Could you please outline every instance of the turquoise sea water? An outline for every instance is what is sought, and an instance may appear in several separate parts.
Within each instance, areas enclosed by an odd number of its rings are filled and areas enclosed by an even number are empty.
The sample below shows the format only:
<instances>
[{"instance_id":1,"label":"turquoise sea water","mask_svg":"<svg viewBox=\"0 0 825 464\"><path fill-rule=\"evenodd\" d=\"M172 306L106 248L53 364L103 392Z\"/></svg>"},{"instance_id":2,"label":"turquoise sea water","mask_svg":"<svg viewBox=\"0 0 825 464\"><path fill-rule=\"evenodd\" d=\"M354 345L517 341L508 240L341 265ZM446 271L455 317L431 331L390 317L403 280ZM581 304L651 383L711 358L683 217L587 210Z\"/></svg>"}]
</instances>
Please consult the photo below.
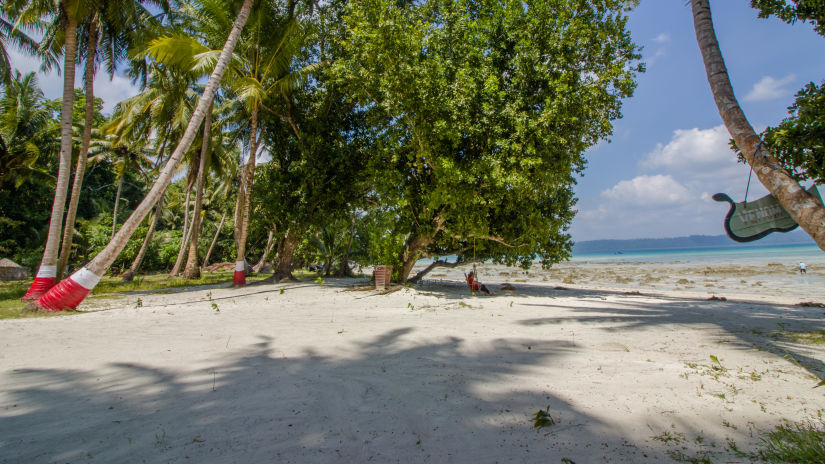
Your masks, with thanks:
<instances>
[{"instance_id":1,"label":"turquoise sea water","mask_svg":"<svg viewBox=\"0 0 825 464\"><path fill-rule=\"evenodd\" d=\"M609 262L614 263L629 262L677 262L701 264L722 263L749 264L760 264L775 263L796 265L800 262L804 262L808 265L813 264L825 264L825 253L814 245L798 245L760 246L753 245L732 247L656 250L625 252L620 254L606 253L592 253L574 254L570 262Z\"/></svg>"}]
</instances>

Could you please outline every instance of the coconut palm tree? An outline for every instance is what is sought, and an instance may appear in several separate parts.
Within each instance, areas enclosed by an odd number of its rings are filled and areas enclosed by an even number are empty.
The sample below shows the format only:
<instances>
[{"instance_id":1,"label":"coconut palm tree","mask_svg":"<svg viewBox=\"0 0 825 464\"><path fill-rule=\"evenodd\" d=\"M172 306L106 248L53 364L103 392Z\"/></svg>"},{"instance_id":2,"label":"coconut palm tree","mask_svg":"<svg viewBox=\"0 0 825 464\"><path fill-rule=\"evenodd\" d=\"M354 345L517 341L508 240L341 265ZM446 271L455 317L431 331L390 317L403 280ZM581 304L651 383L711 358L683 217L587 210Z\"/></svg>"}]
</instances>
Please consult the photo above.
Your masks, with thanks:
<instances>
[{"instance_id":1,"label":"coconut palm tree","mask_svg":"<svg viewBox=\"0 0 825 464\"><path fill-rule=\"evenodd\" d=\"M709 83L720 114L727 128L741 152L761 182L789 214L816 242L821 249L825 250L825 208L821 205L786 172L779 165L777 161L766 148L744 114L735 97L714 30L709 2L708 0L691 0L696 36L702 55Z\"/></svg>"},{"instance_id":2,"label":"coconut palm tree","mask_svg":"<svg viewBox=\"0 0 825 464\"><path fill-rule=\"evenodd\" d=\"M267 106L267 101L284 99L289 104L286 96L321 66L320 62L295 70L292 64L302 44L303 36L300 25L292 15L283 18L261 11L250 28L247 41L242 42L242 51L238 53L237 78L228 82L240 106L245 110L242 114L248 115L249 127L248 159L242 175L236 211L236 267L233 284L240 287L245 284L246 241L248 233L252 191L256 159L260 141L260 134L265 129L260 123L259 112L265 109L273 110Z\"/></svg>"},{"instance_id":3,"label":"coconut palm tree","mask_svg":"<svg viewBox=\"0 0 825 464\"><path fill-rule=\"evenodd\" d=\"M59 24L60 28L51 28L63 37L62 43L64 60L63 69L63 99L61 111L61 120L60 153L57 179L46 244L38 273L23 300L32 300L38 298L54 285L64 208L66 201L72 156L72 114L74 94L75 69L77 50L77 26L88 14L88 3L81 0L14 0L6 3L6 9L15 19L16 26L36 25L41 24L45 18L54 18L53 24Z\"/></svg>"},{"instance_id":4,"label":"coconut palm tree","mask_svg":"<svg viewBox=\"0 0 825 464\"><path fill-rule=\"evenodd\" d=\"M215 67L206 85L203 93L182 137L152 188L108 245L83 268L50 290L36 301L37 306L52 310L58 310L76 307L97 284L102 276L115 260L143 219L155 205L172 178L182 159L194 140L208 108L213 104L212 100L231 59L234 50L249 15L254 0L243 0L232 29L222 50L217 58Z\"/></svg>"},{"instance_id":5,"label":"coconut palm tree","mask_svg":"<svg viewBox=\"0 0 825 464\"><path fill-rule=\"evenodd\" d=\"M61 280L68 262L74 233L74 224L90 146L92 125L95 110L94 103L94 84L95 66L98 56L98 49L102 50L101 54L111 77L120 62L126 58L126 50L138 41L140 36L139 31L157 28L159 24L155 17L144 7L143 2L134 0L104 1L92 1L93 12L81 27L81 36L85 36L85 47L81 46L85 60L84 80L86 101L84 127L71 194L67 208L65 224L57 269L56 279Z\"/></svg>"},{"instance_id":6,"label":"coconut palm tree","mask_svg":"<svg viewBox=\"0 0 825 464\"><path fill-rule=\"evenodd\" d=\"M19 185L30 179L54 181L53 177L35 165L44 152L55 148L52 143L51 116L49 109L43 105L44 99L43 93L39 87L34 72L24 76L16 71L14 76L6 87L0 100L0 182L12 179Z\"/></svg>"},{"instance_id":7,"label":"coconut palm tree","mask_svg":"<svg viewBox=\"0 0 825 464\"><path fill-rule=\"evenodd\" d=\"M15 46L30 55L38 55L39 52L37 42L20 30L16 28L0 8L0 85L8 85L12 82L13 75L11 63L7 51L7 46Z\"/></svg>"}]
</instances>

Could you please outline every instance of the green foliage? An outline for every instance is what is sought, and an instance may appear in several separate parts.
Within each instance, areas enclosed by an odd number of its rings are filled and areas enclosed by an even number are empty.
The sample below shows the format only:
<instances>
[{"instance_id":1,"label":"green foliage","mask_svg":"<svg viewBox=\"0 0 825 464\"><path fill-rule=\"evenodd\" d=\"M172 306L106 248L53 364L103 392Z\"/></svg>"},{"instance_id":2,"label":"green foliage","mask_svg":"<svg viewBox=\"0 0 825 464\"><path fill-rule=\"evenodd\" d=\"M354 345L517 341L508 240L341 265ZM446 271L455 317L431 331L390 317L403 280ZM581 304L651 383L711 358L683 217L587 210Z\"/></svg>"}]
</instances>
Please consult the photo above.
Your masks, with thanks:
<instances>
[{"instance_id":1,"label":"green foliage","mask_svg":"<svg viewBox=\"0 0 825 464\"><path fill-rule=\"evenodd\" d=\"M764 142L780 163L797 181L811 180L818 184L825 182L825 81L818 86L810 82L797 93L795 103L787 109L790 116L777 126L768 128L762 135Z\"/></svg>"},{"instance_id":2,"label":"green foliage","mask_svg":"<svg viewBox=\"0 0 825 464\"><path fill-rule=\"evenodd\" d=\"M810 21L813 25L816 32L821 35L825 35L825 4L820 0L751 0L751 6L759 10L759 17L764 18L771 16L775 16L785 22L793 24L797 21L807 22Z\"/></svg>"},{"instance_id":3,"label":"green foliage","mask_svg":"<svg viewBox=\"0 0 825 464\"><path fill-rule=\"evenodd\" d=\"M819 464L825 461L825 424L821 423L793 424L788 423L778 426L762 440L762 448L759 452L760 457L768 462L781 463Z\"/></svg>"},{"instance_id":4,"label":"green foliage","mask_svg":"<svg viewBox=\"0 0 825 464\"><path fill-rule=\"evenodd\" d=\"M533 420L533 428L543 428L555 424L555 420L550 416L549 410L550 406L549 405L543 410L539 410L532 416Z\"/></svg>"},{"instance_id":5,"label":"green foliage","mask_svg":"<svg viewBox=\"0 0 825 464\"><path fill-rule=\"evenodd\" d=\"M347 35L338 43L347 53L333 64L331 73L348 88L350 97L366 109L376 149L370 165L374 193L388 215L397 217L388 236L405 239L405 245L394 249L395 262L413 260L422 255L459 255L528 266L537 255L546 266L569 256L570 238L566 230L572 218L574 176L584 168L583 151L612 132L612 121L620 116L621 99L630 96L635 86L637 51L626 30L625 2L612 0L592 2L564 1L479 3L470 1L437 0L411 3L374 0L347 4Z\"/></svg>"}]
</instances>

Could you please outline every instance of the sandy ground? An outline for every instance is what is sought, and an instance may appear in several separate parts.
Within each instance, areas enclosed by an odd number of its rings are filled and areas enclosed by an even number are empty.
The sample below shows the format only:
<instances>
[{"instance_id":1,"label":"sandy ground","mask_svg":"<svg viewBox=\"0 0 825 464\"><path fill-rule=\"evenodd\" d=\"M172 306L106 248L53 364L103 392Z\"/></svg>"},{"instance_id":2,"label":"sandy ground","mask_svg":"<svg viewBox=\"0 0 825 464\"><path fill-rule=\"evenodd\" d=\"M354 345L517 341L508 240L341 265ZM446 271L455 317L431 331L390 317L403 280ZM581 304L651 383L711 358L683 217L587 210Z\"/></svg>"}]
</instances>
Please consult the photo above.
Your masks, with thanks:
<instances>
[{"instance_id":1,"label":"sandy ground","mask_svg":"<svg viewBox=\"0 0 825 464\"><path fill-rule=\"evenodd\" d=\"M356 288L366 281L350 279L251 285L243 289L217 288L134 294L118 299L94 298L85 307L90 313L65 317L0 321L0 462L295 463L427 462L438 463L664 462L706 456L714 462L751 462L732 448L752 453L764 432L785 421L808 421L825 414L825 388L812 388L825 373L825 345L806 344L787 335L793 331L825 331L823 308L792 306L799 301L825 302L822 268L800 278L792 268L738 269L687 268L679 263L618 265L564 264L549 271L525 271L489 266L479 268L481 279L497 293L492 297L471 295L460 280L463 269L436 270L422 286L384 293ZM534 429L532 415L546 409L554 424ZM514 291L501 291L504 281L516 286ZM724 296L728 301L708 300L710 295Z\"/></svg>"}]
</instances>

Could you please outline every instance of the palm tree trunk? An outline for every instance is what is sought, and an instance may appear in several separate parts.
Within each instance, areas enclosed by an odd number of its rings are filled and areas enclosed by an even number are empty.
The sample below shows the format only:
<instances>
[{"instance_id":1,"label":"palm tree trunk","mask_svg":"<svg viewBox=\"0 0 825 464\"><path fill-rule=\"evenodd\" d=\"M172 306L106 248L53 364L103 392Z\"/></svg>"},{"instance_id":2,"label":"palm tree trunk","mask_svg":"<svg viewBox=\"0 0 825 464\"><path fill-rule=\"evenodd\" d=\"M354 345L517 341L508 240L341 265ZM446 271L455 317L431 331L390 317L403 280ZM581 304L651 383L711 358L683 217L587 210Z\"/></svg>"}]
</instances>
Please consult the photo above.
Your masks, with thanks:
<instances>
[{"instance_id":1,"label":"palm tree trunk","mask_svg":"<svg viewBox=\"0 0 825 464\"><path fill-rule=\"evenodd\" d=\"M153 186L144 199L135 209L109 244L82 269L52 288L35 302L38 306L51 310L59 310L76 307L97 284L102 276L115 260L143 219L155 205L173 177L184 155L191 146L207 110L211 106L215 92L229 63L252 6L253 0L244 1L215 67L205 87L181 140ZM70 38L74 36L74 29L67 30L67 46ZM65 69L67 76L74 66Z\"/></svg>"},{"instance_id":2,"label":"palm tree trunk","mask_svg":"<svg viewBox=\"0 0 825 464\"><path fill-rule=\"evenodd\" d=\"M84 127L78 159L63 231L63 236L59 259L56 272L56 280L62 280L66 269L71 252L75 221L83 180L88 159L87 155L89 150L94 114L94 87L93 83L97 38L97 30L95 21L91 21L88 37L84 79L85 83L85 93L86 103L85 108Z\"/></svg>"},{"instance_id":3,"label":"palm tree trunk","mask_svg":"<svg viewBox=\"0 0 825 464\"><path fill-rule=\"evenodd\" d=\"M228 211L224 211L218 226L216 230L213 238L210 244L210 246L203 261L203 265L204 269L207 266L213 250L225 220Z\"/></svg>"},{"instance_id":4,"label":"palm tree trunk","mask_svg":"<svg viewBox=\"0 0 825 464\"><path fill-rule=\"evenodd\" d=\"M138 253L129 269L121 275L122 282L131 282L140 270L143 261L150 245L151 241L162 211L165 190L161 196L155 207L154 214L145 238ZM163 159L166 145L168 140L168 132L163 135L163 140L158 150L157 155L158 160L154 168L157 169Z\"/></svg>"},{"instance_id":5,"label":"palm tree trunk","mask_svg":"<svg viewBox=\"0 0 825 464\"><path fill-rule=\"evenodd\" d=\"M125 172L123 172L119 178L118 185L114 202L113 211L113 215L112 232L111 237L113 238L116 232L117 224L117 214L119 202L121 196L122 188L124 182Z\"/></svg>"},{"instance_id":6,"label":"palm tree trunk","mask_svg":"<svg viewBox=\"0 0 825 464\"><path fill-rule=\"evenodd\" d=\"M152 238L161 214L163 205L163 195L155 206L155 210L145 238L141 247L138 253L129 269L121 275L122 282L131 282L139 272L146 254L151 243Z\"/></svg>"},{"instance_id":7,"label":"palm tree trunk","mask_svg":"<svg viewBox=\"0 0 825 464\"><path fill-rule=\"evenodd\" d=\"M245 250L249 221L251 200L254 176L256 153L258 146L258 116L257 105L252 109L251 120L251 128L249 158L247 162L246 171L246 182L241 184L244 191L244 197L241 211L238 215L241 221L238 234L235 272L233 278L233 286L241 286L245 285L245 273L246 269L245 260Z\"/></svg>"},{"instance_id":8,"label":"palm tree trunk","mask_svg":"<svg viewBox=\"0 0 825 464\"><path fill-rule=\"evenodd\" d=\"M194 279L200 277L200 269L198 255L198 241L201 221L200 220L207 157L211 132L212 116L213 107L210 107L205 117L203 133L203 138L199 162L193 219L190 227L193 229L192 237L189 244L189 252L187 262L183 274L184 279Z\"/></svg>"},{"instance_id":9,"label":"palm tree trunk","mask_svg":"<svg viewBox=\"0 0 825 464\"><path fill-rule=\"evenodd\" d=\"M714 30L710 8L708 0L692 0L692 9L697 40L701 50L708 79L719 112L728 130L760 181L790 215L816 242L821 249L825 250L825 208L821 205L780 167L777 161L764 146L759 137L747 120L735 97Z\"/></svg>"},{"instance_id":10,"label":"palm tree trunk","mask_svg":"<svg viewBox=\"0 0 825 464\"><path fill-rule=\"evenodd\" d=\"M264 251L259 260L257 264L253 266L252 272L259 273L266 263L266 258L270 253L275 243L274 237L275 233L275 229L270 229L268 232L268 236Z\"/></svg>"},{"instance_id":11,"label":"palm tree trunk","mask_svg":"<svg viewBox=\"0 0 825 464\"><path fill-rule=\"evenodd\" d=\"M70 174L70 166L72 158L72 114L74 99L75 66L77 51L77 21L68 13L65 25L65 39L63 97L61 112L61 133L60 154L57 179L45 249L37 275L26 294L21 299L26 300L37 300L55 285L56 271L61 234L61 230Z\"/></svg>"},{"instance_id":12,"label":"palm tree trunk","mask_svg":"<svg viewBox=\"0 0 825 464\"><path fill-rule=\"evenodd\" d=\"M180 269L183 263L183 258L185 253L188 248L188 244L191 237L191 223L189 213L189 206L191 190L195 178L191 176L186 188L184 204L184 220L182 228L181 242L178 254L172 269L169 274L171 276L176 276L180 274Z\"/></svg>"}]
</instances>

